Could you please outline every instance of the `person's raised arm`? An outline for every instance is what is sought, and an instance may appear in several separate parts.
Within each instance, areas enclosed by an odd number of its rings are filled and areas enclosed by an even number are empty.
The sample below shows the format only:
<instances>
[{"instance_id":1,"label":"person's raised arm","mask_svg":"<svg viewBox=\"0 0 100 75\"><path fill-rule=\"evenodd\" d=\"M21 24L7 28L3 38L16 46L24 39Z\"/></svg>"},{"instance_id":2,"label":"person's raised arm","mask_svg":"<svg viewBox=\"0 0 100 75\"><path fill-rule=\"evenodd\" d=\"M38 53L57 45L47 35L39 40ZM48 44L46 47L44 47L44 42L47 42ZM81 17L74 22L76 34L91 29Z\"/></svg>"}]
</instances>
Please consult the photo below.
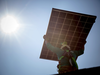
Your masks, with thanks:
<instances>
[{"instance_id":1,"label":"person's raised arm","mask_svg":"<svg viewBox=\"0 0 100 75\"><path fill-rule=\"evenodd\" d=\"M83 46L81 50L78 51L74 51L74 52L76 55L77 56L84 54L84 46L86 43L86 41L85 41Z\"/></svg>"},{"instance_id":2,"label":"person's raised arm","mask_svg":"<svg viewBox=\"0 0 100 75\"><path fill-rule=\"evenodd\" d=\"M62 49L60 49L56 47L55 47L48 42L49 38L47 35L45 35L43 36L44 40L44 41L48 49L57 54L62 51L60 50Z\"/></svg>"}]
</instances>

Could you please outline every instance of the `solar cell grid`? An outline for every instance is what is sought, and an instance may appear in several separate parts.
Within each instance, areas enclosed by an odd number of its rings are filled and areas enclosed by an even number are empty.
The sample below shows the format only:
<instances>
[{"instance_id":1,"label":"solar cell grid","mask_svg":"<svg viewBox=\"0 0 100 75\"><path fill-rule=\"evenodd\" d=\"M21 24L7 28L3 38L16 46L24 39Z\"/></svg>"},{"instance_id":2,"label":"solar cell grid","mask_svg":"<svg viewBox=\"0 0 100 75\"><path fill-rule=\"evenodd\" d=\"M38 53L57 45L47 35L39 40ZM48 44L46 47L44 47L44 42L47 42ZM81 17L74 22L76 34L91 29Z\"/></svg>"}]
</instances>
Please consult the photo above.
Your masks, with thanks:
<instances>
[{"instance_id":1,"label":"solar cell grid","mask_svg":"<svg viewBox=\"0 0 100 75\"><path fill-rule=\"evenodd\" d=\"M87 22L92 23L96 22L95 21L94 18L88 18Z\"/></svg>"},{"instance_id":2,"label":"solar cell grid","mask_svg":"<svg viewBox=\"0 0 100 75\"><path fill-rule=\"evenodd\" d=\"M67 24L68 26L71 22L71 20L66 18L64 22L65 26Z\"/></svg>"},{"instance_id":3,"label":"solar cell grid","mask_svg":"<svg viewBox=\"0 0 100 75\"><path fill-rule=\"evenodd\" d=\"M75 20L79 20L80 18L80 16L78 15L74 15L73 19Z\"/></svg>"},{"instance_id":4,"label":"solar cell grid","mask_svg":"<svg viewBox=\"0 0 100 75\"><path fill-rule=\"evenodd\" d=\"M58 15L60 16L58 17L65 18L66 14L67 13L63 12Z\"/></svg>"},{"instance_id":5,"label":"solar cell grid","mask_svg":"<svg viewBox=\"0 0 100 75\"><path fill-rule=\"evenodd\" d=\"M74 12L62 10L57 9L53 8L52 11L50 19L48 26L47 32L46 35L51 38L48 41L54 46L59 48L61 47L61 43L65 41L66 41L69 46L70 46L72 50L80 50L84 44L84 42L86 39L93 24L95 22L96 16L84 14ZM43 44L43 47L41 53L40 58L51 60L55 60L58 61L57 58L56 54L47 49L45 44Z\"/></svg>"},{"instance_id":6,"label":"solar cell grid","mask_svg":"<svg viewBox=\"0 0 100 75\"><path fill-rule=\"evenodd\" d=\"M73 19L74 15L75 14L72 14L68 13L66 17L68 19Z\"/></svg>"}]
</instances>

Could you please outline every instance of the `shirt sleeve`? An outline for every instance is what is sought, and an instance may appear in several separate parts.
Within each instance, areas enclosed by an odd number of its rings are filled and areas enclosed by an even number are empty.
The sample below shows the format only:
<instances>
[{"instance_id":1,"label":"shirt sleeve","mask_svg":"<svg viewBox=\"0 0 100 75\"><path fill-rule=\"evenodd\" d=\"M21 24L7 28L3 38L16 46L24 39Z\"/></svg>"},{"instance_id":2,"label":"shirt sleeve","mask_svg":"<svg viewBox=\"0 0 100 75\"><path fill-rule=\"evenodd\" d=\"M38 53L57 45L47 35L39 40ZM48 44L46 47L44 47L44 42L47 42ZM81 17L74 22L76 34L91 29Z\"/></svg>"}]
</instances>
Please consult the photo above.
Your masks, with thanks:
<instances>
[{"instance_id":1,"label":"shirt sleeve","mask_svg":"<svg viewBox=\"0 0 100 75\"><path fill-rule=\"evenodd\" d=\"M60 52L61 55L63 52L61 49L53 46L49 43L46 44L46 45L48 49L57 54L58 56Z\"/></svg>"},{"instance_id":2,"label":"shirt sleeve","mask_svg":"<svg viewBox=\"0 0 100 75\"><path fill-rule=\"evenodd\" d=\"M83 54L84 52L83 48L82 50L74 51L73 51L77 57L78 56L79 56Z\"/></svg>"}]
</instances>

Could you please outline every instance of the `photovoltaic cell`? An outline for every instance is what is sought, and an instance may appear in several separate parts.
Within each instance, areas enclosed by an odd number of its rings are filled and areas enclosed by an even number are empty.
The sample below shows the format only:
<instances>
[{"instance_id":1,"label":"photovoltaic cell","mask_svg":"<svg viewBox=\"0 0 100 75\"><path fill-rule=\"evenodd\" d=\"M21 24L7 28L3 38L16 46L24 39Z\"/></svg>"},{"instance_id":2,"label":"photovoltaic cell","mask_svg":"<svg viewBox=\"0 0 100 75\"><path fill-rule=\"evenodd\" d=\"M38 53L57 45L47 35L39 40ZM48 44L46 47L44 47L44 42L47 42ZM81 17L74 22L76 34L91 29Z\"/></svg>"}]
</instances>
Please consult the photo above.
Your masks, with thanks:
<instances>
[{"instance_id":1,"label":"photovoltaic cell","mask_svg":"<svg viewBox=\"0 0 100 75\"><path fill-rule=\"evenodd\" d=\"M84 41L85 41L91 29L91 28L95 21L96 17L96 16L85 14L74 12L62 10L53 8L51 14L47 30L46 34L49 38L50 37L48 41L50 43L54 46L59 48L61 47L61 43L65 41L66 41L69 46L70 46L72 50L81 50L84 45ZM45 59L58 61L56 54L47 49L47 47L46 47L45 43L43 43L42 52L41 50L40 58Z\"/></svg>"}]
</instances>

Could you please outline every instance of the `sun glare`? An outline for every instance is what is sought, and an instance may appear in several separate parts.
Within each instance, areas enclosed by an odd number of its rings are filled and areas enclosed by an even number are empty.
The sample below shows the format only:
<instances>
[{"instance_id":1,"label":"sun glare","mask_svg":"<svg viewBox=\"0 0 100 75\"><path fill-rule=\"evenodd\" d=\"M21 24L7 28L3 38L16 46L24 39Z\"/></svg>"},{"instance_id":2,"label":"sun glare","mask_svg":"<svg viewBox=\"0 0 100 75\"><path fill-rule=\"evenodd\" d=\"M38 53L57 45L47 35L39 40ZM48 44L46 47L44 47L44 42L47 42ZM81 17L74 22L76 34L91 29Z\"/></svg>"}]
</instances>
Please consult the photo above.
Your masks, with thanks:
<instances>
[{"instance_id":1,"label":"sun glare","mask_svg":"<svg viewBox=\"0 0 100 75\"><path fill-rule=\"evenodd\" d=\"M19 25L15 17L8 15L7 16L2 18L1 23L1 28L3 32L8 33L12 33L16 32L19 27Z\"/></svg>"}]
</instances>

